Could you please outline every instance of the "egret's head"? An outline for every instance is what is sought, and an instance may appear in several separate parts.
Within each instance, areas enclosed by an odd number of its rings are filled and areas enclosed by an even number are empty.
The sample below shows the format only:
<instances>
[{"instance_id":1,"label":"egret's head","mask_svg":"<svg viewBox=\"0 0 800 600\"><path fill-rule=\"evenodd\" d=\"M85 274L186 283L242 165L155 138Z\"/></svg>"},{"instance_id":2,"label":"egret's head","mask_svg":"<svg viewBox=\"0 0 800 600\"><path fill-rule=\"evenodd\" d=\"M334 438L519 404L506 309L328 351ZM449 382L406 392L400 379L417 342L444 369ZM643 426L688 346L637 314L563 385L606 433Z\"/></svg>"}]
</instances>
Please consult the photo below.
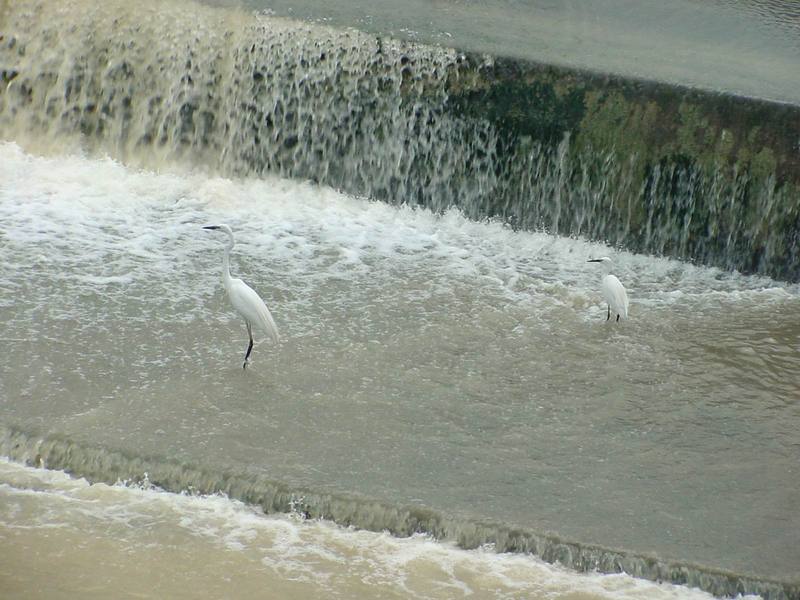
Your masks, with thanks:
<instances>
[{"instance_id":1,"label":"egret's head","mask_svg":"<svg viewBox=\"0 0 800 600\"><path fill-rule=\"evenodd\" d=\"M233 231L229 225L225 224L214 225L204 226L203 229L210 230L217 230L225 232L229 238L229 243L230 247L233 247L234 241Z\"/></svg>"},{"instance_id":2,"label":"egret's head","mask_svg":"<svg viewBox=\"0 0 800 600\"><path fill-rule=\"evenodd\" d=\"M613 265L611 258L607 257L601 257L597 258L590 259L586 262L599 263L603 269L606 273L610 273L612 271Z\"/></svg>"},{"instance_id":3,"label":"egret's head","mask_svg":"<svg viewBox=\"0 0 800 600\"><path fill-rule=\"evenodd\" d=\"M221 230L229 234L233 234L231 227L226 224L221 224L217 225L213 225L203 226L203 229L212 230Z\"/></svg>"}]
</instances>

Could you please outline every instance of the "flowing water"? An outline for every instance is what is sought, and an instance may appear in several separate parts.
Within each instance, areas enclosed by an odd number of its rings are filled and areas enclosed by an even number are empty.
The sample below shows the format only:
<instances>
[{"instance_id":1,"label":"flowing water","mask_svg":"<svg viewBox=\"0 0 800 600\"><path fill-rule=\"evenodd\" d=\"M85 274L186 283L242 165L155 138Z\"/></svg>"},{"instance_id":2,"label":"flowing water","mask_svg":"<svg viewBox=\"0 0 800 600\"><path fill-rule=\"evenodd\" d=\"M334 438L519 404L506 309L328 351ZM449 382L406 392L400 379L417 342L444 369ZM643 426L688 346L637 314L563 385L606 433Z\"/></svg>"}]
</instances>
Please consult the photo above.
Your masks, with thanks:
<instances>
[{"instance_id":1,"label":"flowing water","mask_svg":"<svg viewBox=\"0 0 800 600\"><path fill-rule=\"evenodd\" d=\"M238 180L133 171L109 160L31 157L11 143L2 147L3 345L2 377L3 421L13 427L76 442L63 466L100 475L151 471L163 462L201 466L204 477L185 476L178 488L225 486L228 474L269 491L262 478L283 482L306 512L367 528L414 532L421 517L391 509L403 505L437 513L431 533L470 547L503 540L504 524L641 555L771 578L791 576L798 562L797 470L800 333L796 316L800 303L797 286L614 251L600 245L535 233L513 232L502 225L376 203L285 179ZM222 243L201 225L228 221L239 234L233 269L256 287L271 305L285 341L275 348L258 337L250 370L240 368L247 335L223 294L220 279ZM610 253L632 297L631 319L619 325L606 324L597 274L586 258ZM9 433L3 451L23 460L43 451L32 436L21 442ZM103 466L97 447L118 452L121 463L144 455L146 466Z\"/></svg>"},{"instance_id":2,"label":"flowing water","mask_svg":"<svg viewBox=\"0 0 800 600\"><path fill-rule=\"evenodd\" d=\"M46 2L14 14L19 38L4 37L4 57L16 56L18 73L0 96L0 342L0 454L16 461L0 463L0 544L11 559L0 564L1 581L18 597L107 596L110 585L127 591L153 568L160 579L142 595L175 597L192 584L215 596L228 579L242 597L368 597L701 598L694 589L647 583L616 572L696 587L721 595L753 592L768 598L800 598L800 319L800 288L793 284L619 250L580 238L514 230L469 208L412 208L426 192L473 197L493 181L492 156L480 156L480 141L492 135L435 110L440 72L459 62L453 50L399 45L260 15L257 29L247 29L253 17L226 8L199 8L174 25L176 33L145 48L125 36L164 25L146 1L139 22L120 5L117 17L85 22L78 1L60 3L61 21L41 19ZM240 368L248 336L221 289L222 239L201 226L228 222L238 235L232 270L258 290L272 309L283 340L274 347L258 334L249 370ZM607 324L598 271L588 257L611 256L631 298L630 320ZM313 82L299 77L292 63L312 49L319 60L340 48L334 71L317 62ZM255 89L231 86L217 96L210 92L246 73ZM270 75L252 71L265 56L283 66ZM294 88L288 96L263 83L269 76ZM403 74L409 51L420 66L414 78ZM248 54L250 36L264 34L268 42ZM431 159L440 177L417 181ZM391 61L364 64L377 48ZM362 197L329 186L366 190ZM374 201L388 193L398 205Z\"/></svg>"},{"instance_id":3,"label":"flowing water","mask_svg":"<svg viewBox=\"0 0 800 600\"><path fill-rule=\"evenodd\" d=\"M652 600L711 600L707 594L667 585L654 584L623 575L576 575L572 572L519 555L498 554L487 548L467 552L422 536L404 538L337 527L325 521L307 521L297 514L269 515L221 496L200 497L164 493L146 485L91 485L58 472L31 469L0 460L0 548L5 559L0 564L4 598L172 598L274 598L284 600L398 598L567 598L571 600L647 599Z\"/></svg>"},{"instance_id":4,"label":"flowing water","mask_svg":"<svg viewBox=\"0 0 800 600\"><path fill-rule=\"evenodd\" d=\"M520 0L453 2L374 0L367 7L343 0L321 3L310 0L203 0L212 5L244 5L285 16L294 16L412 39L503 56L511 56L545 62L724 91L797 104L800 100L800 81L796 75L800 51L800 6L792 0L639 0L635 2L620 0Z\"/></svg>"}]
</instances>

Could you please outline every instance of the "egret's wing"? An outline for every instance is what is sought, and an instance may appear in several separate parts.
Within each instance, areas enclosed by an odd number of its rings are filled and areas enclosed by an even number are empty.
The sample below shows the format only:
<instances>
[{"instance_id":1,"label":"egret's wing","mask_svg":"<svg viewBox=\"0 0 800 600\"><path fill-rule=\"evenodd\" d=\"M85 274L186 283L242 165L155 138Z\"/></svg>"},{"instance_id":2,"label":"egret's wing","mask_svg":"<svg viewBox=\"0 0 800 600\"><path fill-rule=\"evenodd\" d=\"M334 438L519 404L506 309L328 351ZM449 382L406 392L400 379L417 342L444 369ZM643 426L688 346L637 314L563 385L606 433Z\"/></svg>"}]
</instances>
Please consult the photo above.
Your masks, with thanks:
<instances>
[{"instance_id":1,"label":"egret's wing","mask_svg":"<svg viewBox=\"0 0 800 600\"><path fill-rule=\"evenodd\" d=\"M256 292L240 279L232 279L228 290L231 301L234 307L243 317L247 321L252 325L262 330L269 335L275 344L279 341L278 329L266 305Z\"/></svg>"},{"instance_id":2,"label":"egret's wing","mask_svg":"<svg viewBox=\"0 0 800 600\"><path fill-rule=\"evenodd\" d=\"M629 302L625 288L616 276L609 274L603 280L603 292L606 300L611 307L612 311L620 315L624 318L627 318L628 308Z\"/></svg>"}]
</instances>

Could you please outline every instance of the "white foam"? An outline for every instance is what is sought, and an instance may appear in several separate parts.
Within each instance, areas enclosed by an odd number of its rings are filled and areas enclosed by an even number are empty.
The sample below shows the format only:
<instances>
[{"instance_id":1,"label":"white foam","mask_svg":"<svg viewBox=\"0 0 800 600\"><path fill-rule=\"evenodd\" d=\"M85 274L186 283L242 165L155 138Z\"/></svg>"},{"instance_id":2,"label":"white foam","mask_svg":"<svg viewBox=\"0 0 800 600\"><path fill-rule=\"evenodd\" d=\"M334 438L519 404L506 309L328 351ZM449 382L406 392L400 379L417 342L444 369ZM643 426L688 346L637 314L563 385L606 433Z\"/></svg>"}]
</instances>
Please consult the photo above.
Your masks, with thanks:
<instances>
[{"instance_id":1,"label":"white foam","mask_svg":"<svg viewBox=\"0 0 800 600\"><path fill-rule=\"evenodd\" d=\"M180 307L179 318L221 318L218 311L204 310L218 290L220 239L200 229L203 224L228 221L238 234L233 268L252 283L292 302L303 303L327 286L335 285L342 302L350 304L370 289L380 289L381 297L391 296L399 277L428 282L413 291L423 295L449 294L460 287L494 302L565 307L590 320L600 308L599 275L586 258L610 254L631 297L633 312L685 306L694 310L718 310L721 303L781 302L798 297L798 286L679 262L617 251L599 243L528 232L514 232L499 222L471 222L455 209L438 216L426 210L370 202L309 184L273 178L237 181L194 174L160 174L130 170L111 160L96 160L80 157L44 158L27 155L13 143L0 144L0 214L6 271L0 275L0 286L11 291L36 270L47 269L49 279L87 294L100 293L109 299L158 298ZM59 310L69 317L82 310L64 294ZM155 311L146 317L156 320L163 311Z\"/></svg>"},{"instance_id":2,"label":"white foam","mask_svg":"<svg viewBox=\"0 0 800 600\"><path fill-rule=\"evenodd\" d=\"M0 524L5 530L88 526L87 535L103 534L126 537L130 544L170 544L175 531L183 531L199 543L253 557L262 566L289 580L311 582L334 595L346 592L349 579L355 577L377 598L383 593L412 597L427 597L419 592L422 585L437 598L447 594L501 598L557 598L569 594L583 594L592 599L704 599L712 596L693 589L638 580L626 575L578 574L525 555L495 553L491 548L464 550L418 535L406 538L343 528L325 521L305 520L292 515L265 515L254 508L219 495L199 496L167 493L148 485L91 485L83 479L75 479L62 472L30 468L0 458ZM33 497L38 503L38 511L22 511L20 505ZM233 578L246 574L230 573Z\"/></svg>"}]
</instances>

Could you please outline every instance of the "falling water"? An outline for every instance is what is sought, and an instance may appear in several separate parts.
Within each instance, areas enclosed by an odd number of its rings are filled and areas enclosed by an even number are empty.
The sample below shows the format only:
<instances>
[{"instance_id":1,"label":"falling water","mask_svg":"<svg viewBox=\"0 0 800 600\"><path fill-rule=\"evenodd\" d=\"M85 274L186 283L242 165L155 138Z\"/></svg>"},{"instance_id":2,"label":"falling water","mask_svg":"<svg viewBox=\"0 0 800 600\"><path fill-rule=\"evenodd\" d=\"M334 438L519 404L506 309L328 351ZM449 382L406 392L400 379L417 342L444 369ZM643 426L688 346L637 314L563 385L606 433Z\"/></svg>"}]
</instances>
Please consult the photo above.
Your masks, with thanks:
<instances>
[{"instance_id":1,"label":"falling water","mask_svg":"<svg viewBox=\"0 0 800 600\"><path fill-rule=\"evenodd\" d=\"M796 233L800 215L793 203L795 188L780 181L774 167L756 167L764 149L750 166L718 162L703 167L678 155L657 162L633 147L627 154L574 141L568 130L560 131L556 122L540 124L547 114L533 117L538 138L519 130L510 133L505 122L516 118L513 105L509 114L489 115L481 87L509 66L497 66L493 58L263 15L175 3L87 9L81 2L51 4L31 2L28 10L14 13L0 56L11 82L0 98L0 123L8 136L37 145L77 146L154 169L166 164L197 165L226 176L276 175L321 183L350 193L397 204L419 204L439 211L456 206L472 218L499 217L517 227L605 241L617 247L791 279L800 278L800 245ZM498 79L498 90L532 75L513 67L510 83ZM520 95L535 93L535 88L517 90Z\"/></svg>"}]
</instances>

